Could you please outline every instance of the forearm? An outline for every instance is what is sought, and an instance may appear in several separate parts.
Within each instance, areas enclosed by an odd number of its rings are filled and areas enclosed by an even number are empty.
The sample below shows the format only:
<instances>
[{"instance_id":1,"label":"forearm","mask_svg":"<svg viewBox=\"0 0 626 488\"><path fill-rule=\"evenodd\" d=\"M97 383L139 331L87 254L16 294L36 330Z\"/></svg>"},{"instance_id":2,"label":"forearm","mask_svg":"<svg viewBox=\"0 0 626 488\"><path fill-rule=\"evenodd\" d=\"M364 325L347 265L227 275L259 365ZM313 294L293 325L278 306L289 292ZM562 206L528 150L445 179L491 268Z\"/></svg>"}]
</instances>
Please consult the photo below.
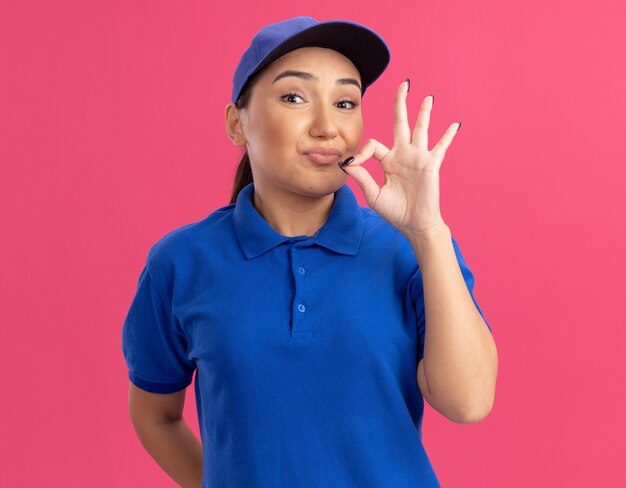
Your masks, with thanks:
<instances>
[{"instance_id":1,"label":"forearm","mask_svg":"<svg viewBox=\"0 0 626 488\"><path fill-rule=\"evenodd\" d=\"M181 419L176 421L160 423L141 423L134 426L141 443L151 456L171 478L184 488L200 488L202 480L202 446L185 421Z\"/></svg>"},{"instance_id":2,"label":"forearm","mask_svg":"<svg viewBox=\"0 0 626 488\"><path fill-rule=\"evenodd\" d=\"M457 261L452 242L450 228L443 226L433 234L410 239L422 273L426 319L423 370L433 407L449 418L469 422L484 417L491 409L494 397L497 372L497 351L492 335L473 302Z\"/></svg>"}]
</instances>

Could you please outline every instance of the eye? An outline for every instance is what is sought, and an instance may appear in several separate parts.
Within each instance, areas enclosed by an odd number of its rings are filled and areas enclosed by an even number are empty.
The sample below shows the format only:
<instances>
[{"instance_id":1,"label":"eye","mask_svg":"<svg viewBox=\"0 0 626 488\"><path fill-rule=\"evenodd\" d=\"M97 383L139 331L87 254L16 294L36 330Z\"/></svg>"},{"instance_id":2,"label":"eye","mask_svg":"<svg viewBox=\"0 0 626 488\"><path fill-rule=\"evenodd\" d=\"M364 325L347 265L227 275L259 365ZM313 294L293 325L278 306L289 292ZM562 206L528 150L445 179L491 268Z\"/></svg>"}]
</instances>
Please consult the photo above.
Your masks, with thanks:
<instances>
[{"instance_id":1,"label":"eye","mask_svg":"<svg viewBox=\"0 0 626 488\"><path fill-rule=\"evenodd\" d=\"M342 100L338 102L338 105L345 104L350 104L352 105L347 107L345 106L340 106L339 108L355 109L358 105L358 104L355 100L347 99L346 100Z\"/></svg>"},{"instance_id":2,"label":"eye","mask_svg":"<svg viewBox=\"0 0 626 488\"><path fill-rule=\"evenodd\" d=\"M299 98L303 99L302 95L299 94L294 92L290 92L285 94L280 97L282 101L283 100L288 101L288 99Z\"/></svg>"}]
</instances>

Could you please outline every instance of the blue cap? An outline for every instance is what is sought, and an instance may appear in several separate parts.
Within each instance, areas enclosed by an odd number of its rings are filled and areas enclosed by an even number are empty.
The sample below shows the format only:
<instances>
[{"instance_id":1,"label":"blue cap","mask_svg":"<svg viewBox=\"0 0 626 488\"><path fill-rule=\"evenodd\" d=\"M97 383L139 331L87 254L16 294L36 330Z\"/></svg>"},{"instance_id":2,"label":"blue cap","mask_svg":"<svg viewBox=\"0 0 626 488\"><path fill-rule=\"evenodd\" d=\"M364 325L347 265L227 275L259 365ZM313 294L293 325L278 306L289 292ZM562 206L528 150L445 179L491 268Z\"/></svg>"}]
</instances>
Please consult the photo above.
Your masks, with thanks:
<instances>
[{"instance_id":1,"label":"blue cap","mask_svg":"<svg viewBox=\"0 0 626 488\"><path fill-rule=\"evenodd\" d=\"M340 20L335 20L320 22L308 16L299 16L266 26L257 32L247 50L243 53L233 77L232 103L236 103L249 78L275 60L293 50L303 47L316 47L329 48L339 52L351 60L361 75L362 93L383 73L390 61L390 52L384 40L372 30L355 22Z\"/></svg>"}]
</instances>

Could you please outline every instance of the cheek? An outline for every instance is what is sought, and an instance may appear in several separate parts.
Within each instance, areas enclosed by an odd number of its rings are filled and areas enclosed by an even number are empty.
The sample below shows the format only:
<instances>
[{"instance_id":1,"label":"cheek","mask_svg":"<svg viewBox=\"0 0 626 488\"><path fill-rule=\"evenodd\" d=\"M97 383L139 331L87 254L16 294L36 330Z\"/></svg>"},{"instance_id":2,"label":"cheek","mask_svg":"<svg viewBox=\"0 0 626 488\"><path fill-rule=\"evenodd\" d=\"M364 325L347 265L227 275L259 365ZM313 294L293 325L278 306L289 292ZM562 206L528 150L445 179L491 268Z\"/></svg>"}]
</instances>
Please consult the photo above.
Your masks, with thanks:
<instances>
[{"instance_id":1,"label":"cheek","mask_svg":"<svg viewBox=\"0 0 626 488\"><path fill-rule=\"evenodd\" d=\"M264 117L257 119L253 129L255 145L263 148L264 152L271 151L276 152L280 152L284 144L293 144L297 138L296 135L298 132L298 120L289 120L289 117L268 114Z\"/></svg>"},{"instance_id":2,"label":"cheek","mask_svg":"<svg viewBox=\"0 0 626 488\"><path fill-rule=\"evenodd\" d=\"M344 137L348 145L353 149L358 145L362 136L363 132L363 123L362 119L348 121L344 126Z\"/></svg>"},{"instance_id":3,"label":"cheek","mask_svg":"<svg viewBox=\"0 0 626 488\"><path fill-rule=\"evenodd\" d=\"M254 165L258 170L275 178L291 180L297 176L295 165L285 165L284 161L292 158L297 150L299 125L297 120L292 120L284 116L271 115L267 111L265 116L256 118L249 127L248 149Z\"/></svg>"},{"instance_id":4,"label":"cheek","mask_svg":"<svg viewBox=\"0 0 626 488\"><path fill-rule=\"evenodd\" d=\"M271 125L271 129L276 141L291 145L295 144L295 143L306 126L306 122L301 119L303 118L291 117L288 115L283 114L272 118L269 122Z\"/></svg>"}]
</instances>

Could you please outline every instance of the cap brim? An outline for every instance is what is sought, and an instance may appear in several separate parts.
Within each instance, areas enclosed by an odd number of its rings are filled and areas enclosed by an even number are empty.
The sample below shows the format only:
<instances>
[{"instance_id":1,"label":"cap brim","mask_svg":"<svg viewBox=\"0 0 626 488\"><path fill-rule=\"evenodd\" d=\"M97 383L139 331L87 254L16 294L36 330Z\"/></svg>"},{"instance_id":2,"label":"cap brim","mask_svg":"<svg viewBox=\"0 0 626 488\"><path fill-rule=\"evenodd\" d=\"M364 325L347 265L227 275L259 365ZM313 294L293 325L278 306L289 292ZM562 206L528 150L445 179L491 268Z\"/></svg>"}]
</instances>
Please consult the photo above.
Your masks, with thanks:
<instances>
[{"instance_id":1,"label":"cap brim","mask_svg":"<svg viewBox=\"0 0 626 488\"><path fill-rule=\"evenodd\" d=\"M303 47L320 47L336 50L351 60L361 75L362 89L363 94L367 87L380 77L390 62L390 52L384 40L373 31L362 26L348 21L326 21L317 24L288 38L268 54L258 65L248 79L268 65L282 56L296 49Z\"/></svg>"}]
</instances>

